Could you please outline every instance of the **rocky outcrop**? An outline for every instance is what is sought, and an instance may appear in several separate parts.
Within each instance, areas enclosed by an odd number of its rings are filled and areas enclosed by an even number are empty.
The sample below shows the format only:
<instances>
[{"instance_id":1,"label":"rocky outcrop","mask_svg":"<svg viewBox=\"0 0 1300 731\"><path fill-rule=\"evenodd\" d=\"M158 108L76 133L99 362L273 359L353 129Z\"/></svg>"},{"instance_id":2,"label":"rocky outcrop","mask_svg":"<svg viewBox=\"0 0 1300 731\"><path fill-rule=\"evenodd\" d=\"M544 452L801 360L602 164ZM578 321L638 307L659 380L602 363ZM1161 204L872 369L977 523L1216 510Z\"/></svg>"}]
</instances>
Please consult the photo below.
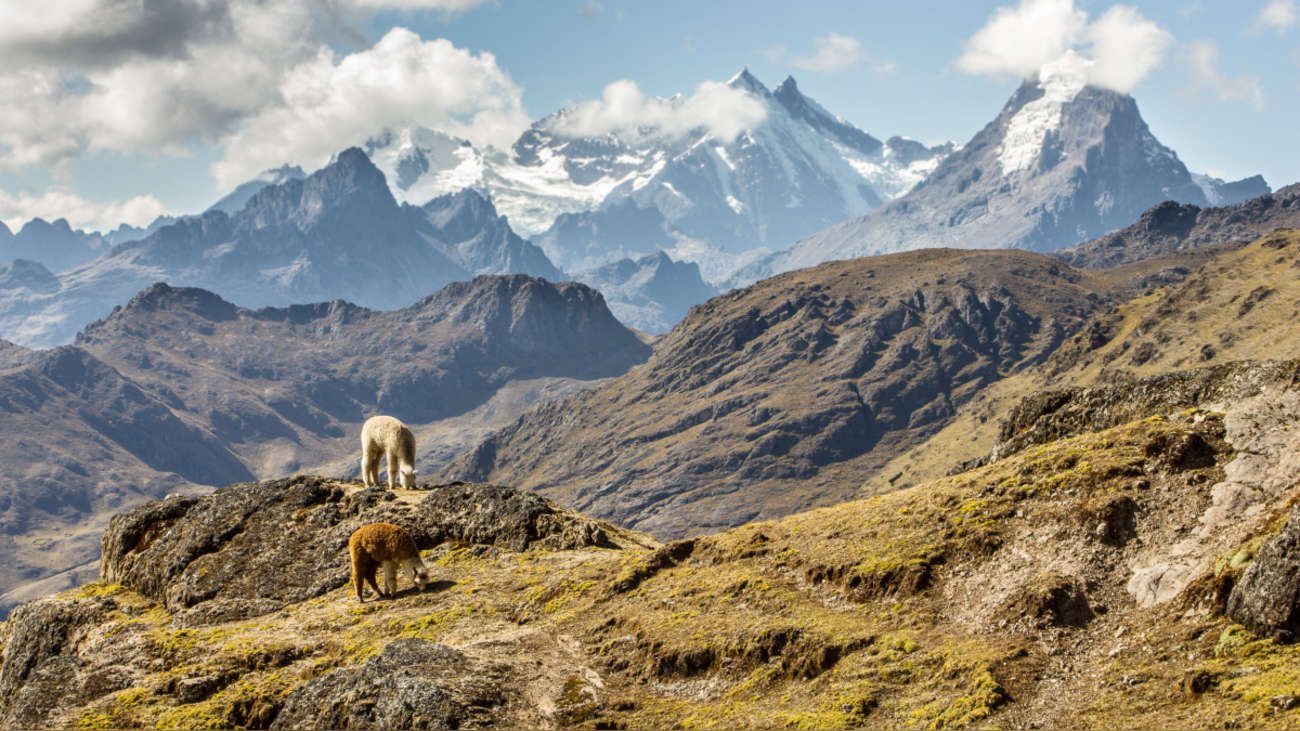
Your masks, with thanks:
<instances>
[{"instance_id":1,"label":"rocky outcrop","mask_svg":"<svg viewBox=\"0 0 1300 731\"><path fill-rule=\"evenodd\" d=\"M1288 520L1280 531L1265 542L1237 582L1229 596L1226 614L1256 633L1292 642L1300 637L1300 507L1292 510Z\"/></svg>"},{"instance_id":2,"label":"rocky outcrop","mask_svg":"<svg viewBox=\"0 0 1300 731\"><path fill-rule=\"evenodd\" d=\"M90 629L102 620L112 603L94 599L44 600L24 605L10 615L7 624L8 637L0 670L0 728L36 728L42 726L50 713L66 705L74 705L121 687L131 673L119 673L116 684L113 671L84 674L73 650Z\"/></svg>"},{"instance_id":3,"label":"rocky outcrop","mask_svg":"<svg viewBox=\"0 0 1300 731\"><path fill-rule=\"evenodd\" d=\"M1026 397L1015 406L1001 424L998 443L990 457L998 459L1032 446L1083 433L1100 430L1152 415L1161 415L1193 407L1234 402L1257 394L1272 385L1288 385L1300 382L1300 360L1238 362L1153 376L1110 385L1039 392Z\"/></svg>"},{"instance_id":4,"label":"rocky outcrop","mask_svg":"<svg viewBox=\"0 0 1300 731\"><path fill-rule=\"evenodd\" d=\"M270 727L277 729L361 728L450 729L495 727L499 721L492 708L506 704L501 679L493 668L478 667L463 653L444 645L416 638L393 641L377 656L358 666L339 669L300 687L290 695Z\"/></svg>"},{"instance_id":5,"label":"rocky outcrop","mask_svg":"<svg viewBox=\"0 0 1300 731\"><path fill-rule=\"evenodd\" d=\"M200 498L174 496L113 517L103 537L101 577L105 583L119 583L161 603L185 625L221 622L265 614L338 588L351 580L346 541L355 528L369 522L393 522L406 528L422 550L446 541L462 541L522 552L534 544L556 549L611 545L605 527L556 508L538 496L503 487L463 484L433 487L418 501L399 500L394 493L375 488L357 490L355 484L305 476L265 482L234 485Z\"/></svg>"}]
</instances>

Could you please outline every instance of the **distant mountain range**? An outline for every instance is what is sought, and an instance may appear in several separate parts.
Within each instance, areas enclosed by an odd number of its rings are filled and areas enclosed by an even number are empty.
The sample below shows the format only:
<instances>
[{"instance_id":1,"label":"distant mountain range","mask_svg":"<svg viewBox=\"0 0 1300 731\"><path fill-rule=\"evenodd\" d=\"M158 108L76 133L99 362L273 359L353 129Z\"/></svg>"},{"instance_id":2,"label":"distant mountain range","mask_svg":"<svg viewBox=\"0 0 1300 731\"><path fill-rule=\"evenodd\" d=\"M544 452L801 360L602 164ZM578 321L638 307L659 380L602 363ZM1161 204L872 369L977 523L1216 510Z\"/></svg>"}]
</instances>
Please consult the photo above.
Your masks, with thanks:
<instances>
[{"instance_id":1,"label":"distant mountain range","mask_svg":"<svg viewBox=\"0 0 1300 731\"><path fill-rule=\"evenodd\" d=\"M142 239L118 245L100 257L60 273L58 289L50 287L0 291L0 331L18 342L38 346L66 343L79 329L156 280L207 288L250 307L343 299L384 310L405 306L449 283L485 273L526 273L558 280L565 278L536 247L515 235L487 201L471 191L429 201L422 209L394 201L382 174L358 148L342 151L332 163L305 178L292 177L262 186L232 215L216 206L201 215L182 218Z\"/></svg>"},{"instance_id":2,"label":"distant mountain range","mask_svg":"<svg viewBox=\"0 0 1300 731\"><path fill-rule=\"evenodd\" d=\"M366 150L386 174L398 199L416 202L470 185L487 193L518 230L534 238L558 266L574 272L665 248L676 258L690 258L707 271L728 268L735 253L763 246L777 247L880 205L919 183L952 149L951 144L931 147L897 136L883 142L831 113L801 93L791 76L772 92L745 69L727 83L760 107L764 118L730 140L720 140L703 127L678 136L650 126L634 134L581 135L570 131L575 110L562 109L534 123L508 151L476 149L465 141L420 128L388 132L367 142Z\"/></svg>"},{"instance_id":3,"label":"distant mountain range","mask_svg":"<svg viewBox=\"0 0 1300 731\"><path fill-rule=\"evenodd\" d=\"M248 307L340 298L378 309L404 306L451 281L486 273L525 273L557 281L575 277L607 292L611 308L629 325L656 335L669 329L689 307L717 293L779 272L836 259L928 247L1060 249L1128 226L1144 210L1166 199L1192 206L1229 205L1270 192L1259 176L1230 183L1193 173L1149 131L1131 97L1085 85L1072 65L1063 62L1024 83L995 119L962 148L927 146L896 136L882 142L832 114L801 93L792 77L771 92L746 70L729 80L729 88L762 110L762 119L725 141L702 128L679 134L655 128L585 137L574 130L575 109L560 110L533 124L509 150L483 150L434 130L412 128L381 133L308 176L292 165L273 169L241 185L200 215L158 219L144 229L123 226L105 235L75 231L64 221L32 221L15 234L0 229L0 261L26 260L0 271L0 334L30 347L64 344L82 327L155 280L207 288Z\"/></svg>"}]
</instances>

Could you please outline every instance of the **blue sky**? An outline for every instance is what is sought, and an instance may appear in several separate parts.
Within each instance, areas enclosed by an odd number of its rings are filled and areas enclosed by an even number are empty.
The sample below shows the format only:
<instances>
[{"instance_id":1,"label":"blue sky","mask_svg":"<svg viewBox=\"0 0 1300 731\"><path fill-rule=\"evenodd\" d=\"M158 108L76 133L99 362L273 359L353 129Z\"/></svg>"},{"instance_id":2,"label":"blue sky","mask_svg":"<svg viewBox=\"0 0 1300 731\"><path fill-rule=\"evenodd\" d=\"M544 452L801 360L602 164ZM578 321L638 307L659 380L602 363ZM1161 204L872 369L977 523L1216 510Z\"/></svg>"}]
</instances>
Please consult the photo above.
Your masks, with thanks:
<instances>
[{"instance_id":1,"label":"blue sky","mask_svg":"<svg viewBox=\"0 0 1300 731\"><path fill-rule=\"evenodd\" d=\"M996 114L1018 83L1023 59L992 68L962 61L977 36L1000 14L1055 18L1029 34L981 36L1012 55L1064 33L1076 47L1113 35L1121 68L1139 68L1125 79L1152 131L1194 170L1232 179L1259 172L1275 187L1300 180L1300 148L1294 141L1300 110L1300 13L1295 0L1135 3L1125 16L1115 3L1061 0L902 3L465 0L205 0L147 12L137 3L114 0L51 0L37 18L22 0L0 0L8 27L0 30L0 89L7 101L0 119L0 221L66 215L76 225L98 227L122 220L141 224L159 212L197 212L255 171L291 162L314 168L334 149L359 142L385 124L424 123L492 142L508 141L529 120L600 95L609 83L629 78L647 95L689 94L704 80L725 80L745 65L771 87L792 73L807 96L879 138L899 134L927 141L966 141ZM1123 32L1139 20L1146 34Z\"/></svg>"}]
</instances>

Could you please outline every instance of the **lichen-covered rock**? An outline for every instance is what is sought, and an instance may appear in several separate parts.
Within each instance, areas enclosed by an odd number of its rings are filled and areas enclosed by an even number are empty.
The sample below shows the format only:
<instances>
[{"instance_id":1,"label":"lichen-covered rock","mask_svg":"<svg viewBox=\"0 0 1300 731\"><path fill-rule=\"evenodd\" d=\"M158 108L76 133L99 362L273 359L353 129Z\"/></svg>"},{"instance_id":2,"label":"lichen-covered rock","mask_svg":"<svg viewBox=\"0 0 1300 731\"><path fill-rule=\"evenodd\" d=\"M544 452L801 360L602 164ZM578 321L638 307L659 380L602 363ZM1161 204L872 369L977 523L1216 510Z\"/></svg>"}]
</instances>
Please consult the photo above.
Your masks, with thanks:
<instances>
[{"instance_id":1,"label":"lichen-covered rock","mask_svg":"<svg viewBox=\"0 0 1300 731\"><path fill-rule=\"evenodd\" d=\"M445 645L415 638L393 641L377 656L359 666L338 669L301 687L292 693L276 717L272 728L386 728L449 729L495 726L492 709L505 703L499 682L494 682L489 668L471 672L471 661L462 653Z\"/></svg>"},{"instance_id":2,"label":"lichen-covered rock","mask_svg":"<svg viewBox=\"0 0 1300 731\"><path fill-rule=\"evenodd\" d=\"M63 706L82 702L97 693L115 689L82 672L82 662L72 651L86 630L98 624L112 603L94 599L68 600L49 598L22 605L11 614L8 621L9 635L0 669L0 728L34 728L42 726L49 713Z\"/></svg>"},{"instance_id":3,"label":"lichen-covered rock","mask_svg":"<svg viewBox=\"0 0 1300 731\"><path fill-rule=\"evenodd\" d=\"M1281 531L1266 542L1236 584L1228 599L1227 614L1254 632L1292 642L1300 635L1300 506L1293 510Z\"/></svg>"},{"instance_id":4,"label":"lichen-covered rock","mask_svg":"<svg viewBox=\"0 0 1300 731\"><path fill-rule=\"evenodd\" d=\"M420 503L416 512L416 522L420 530L428 531L428 542L435 544L445 540L452 540L491 545L516 551L526 550L533 543L541 542L545 548L553 550L571 549L587 546L612 546L599 524L580 518L574 514L560 512L547 500L533 493L495 485L457 483L436 488Z\"/></svg>"},{"instance_id":5,"label":"lichen-covered rock","mask_svg":"<svg viewBox=\"0 0 1300 731\"><path fill-rule=\"evenodd\" d=\"M350 580L347 538L360 524L388 521L406 527L422 550L451 539L521 551L536 543L549 550L611 544L603 527L575 514L560 510L538 496L508 488L464 483L433 488L420 502L408 502L383 489L355 489L355 485L310 475L265 482L233 485L201 498L171 497L114 517L103 537L102 581L121 584L165 605L182 625L210 624L262 615L342 586Z\"/></svg>"}]
</instances>

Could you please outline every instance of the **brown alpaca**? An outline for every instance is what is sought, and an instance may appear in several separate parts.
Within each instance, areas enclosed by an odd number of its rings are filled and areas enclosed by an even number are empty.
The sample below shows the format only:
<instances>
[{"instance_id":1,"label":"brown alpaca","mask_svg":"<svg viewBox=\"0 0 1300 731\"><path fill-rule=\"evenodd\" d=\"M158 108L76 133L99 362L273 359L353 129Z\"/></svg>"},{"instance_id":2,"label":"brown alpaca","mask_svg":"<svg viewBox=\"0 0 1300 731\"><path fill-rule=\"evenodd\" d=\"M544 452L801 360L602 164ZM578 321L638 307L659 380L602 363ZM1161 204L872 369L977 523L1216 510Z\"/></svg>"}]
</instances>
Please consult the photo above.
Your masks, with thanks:
<instances>
[{"instance_id":1,"label":"brown alpaca","mask_svg":"<svg viewBox=\"0 0 1300 731\"><path fill-rule=\"evenodd\" d=\"M364 423L361 435L362 452L361 467L363 482L366 487L377 486L379 481L379 461L382 456L387 458L388 489L394 489L400 468L402 488L412 489L415 478L415 441L413 433L399 420L391 416L379 415L370 418Z\"/></svg>"},{"instance_id":2,"label":"brown alpaca","mask_svg":"<svg viewBox=\"0 0 1300 731\"><path fill-rule=\"evenodd\" d=\"M372 523L362 526L352 533L349 539L349 547L352 569L352 579L359 601L364 602L363 583L368 583L380 597L391 598L396 595L398 571L403 568L410 571L414 582L422 592L428 582L428 570L420 558L418 549L408 532L399 526L388 523ZM384 589L376 584L376 570L381 568L384 575Z\"/></svg>"}]
</instances>

